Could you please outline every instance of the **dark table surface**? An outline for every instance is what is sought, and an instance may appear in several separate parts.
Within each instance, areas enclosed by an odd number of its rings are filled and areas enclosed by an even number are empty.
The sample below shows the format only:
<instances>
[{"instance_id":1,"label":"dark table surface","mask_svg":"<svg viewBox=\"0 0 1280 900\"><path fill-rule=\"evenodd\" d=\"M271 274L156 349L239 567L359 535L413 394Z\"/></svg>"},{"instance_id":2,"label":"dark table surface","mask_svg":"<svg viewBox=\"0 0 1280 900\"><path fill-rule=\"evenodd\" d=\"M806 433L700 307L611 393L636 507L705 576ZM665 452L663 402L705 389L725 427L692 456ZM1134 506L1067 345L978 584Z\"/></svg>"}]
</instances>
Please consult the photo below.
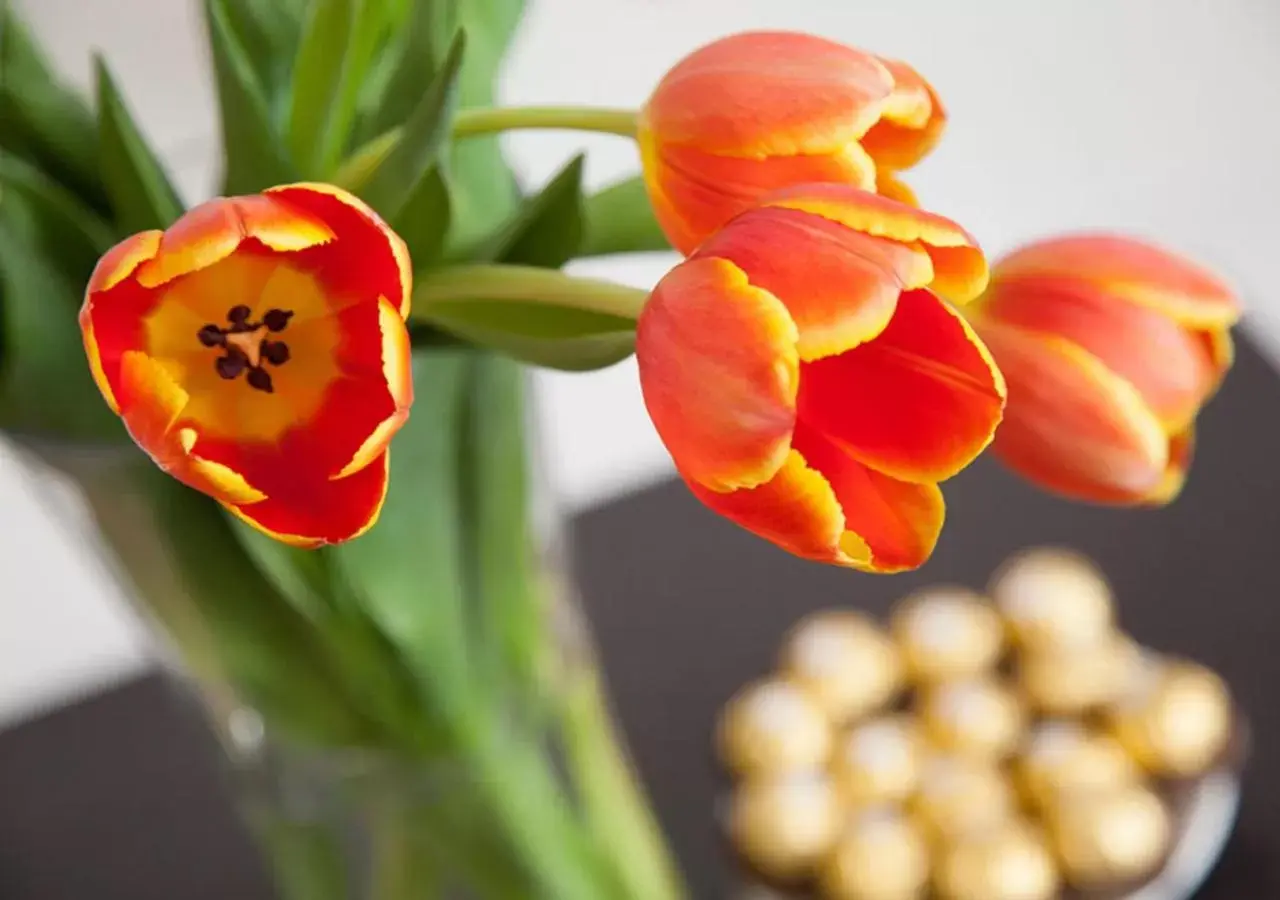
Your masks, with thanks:
<instances>
[{"instance_id":1,"label":"dark table surface","mask_svg":"<svg viewBox=\"0 0 1280 900\"><path fill-rule=\"evenodd\" d=\"M892 578L866 576L799 562L723 522L697 504L677 482L657 486L585 513L575 523L579 575L618 709L642 774L698 899L724 897L731 874L709 812L720 783L711 755L709 733L717 709L738 686L768 669L783 631L807 611L845 604L879 612L915 586L946 580L979 585L1008 553L1035 542L1071 544L1098 559L1118 590L1123 624L1146 645L1198 658L1227 676L1255 731L1238 830L1199 900L1269 900L1280 897L1280 725L1272 694L1280 677L1280 380L1256 352L1246 345L1223 393L1204 415L1194 473L1182 499L1165 511L1119 511L1077 506L1036 493L985 460L945 486L950 518L934 559L919 572ZM268 900L265 878L222 793L212 746L198 721L183 713L158 677L134 682L0 735L0 900Z\"/></svg>"}]
</instances>

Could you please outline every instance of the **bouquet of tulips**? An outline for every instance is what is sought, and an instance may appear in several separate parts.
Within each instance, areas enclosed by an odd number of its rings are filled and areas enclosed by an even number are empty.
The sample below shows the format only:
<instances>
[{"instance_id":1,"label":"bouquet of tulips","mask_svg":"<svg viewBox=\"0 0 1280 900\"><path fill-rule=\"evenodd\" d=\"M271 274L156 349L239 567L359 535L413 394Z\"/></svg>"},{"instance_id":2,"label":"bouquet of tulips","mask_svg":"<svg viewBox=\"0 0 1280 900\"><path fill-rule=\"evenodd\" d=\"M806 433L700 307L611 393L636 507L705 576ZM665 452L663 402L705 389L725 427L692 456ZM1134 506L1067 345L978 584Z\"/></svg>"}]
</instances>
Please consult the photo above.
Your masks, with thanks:
<instances>
[{"instance_id":1,"label":"bouquet of tulips","mask_svg":"<svg viewBox=\"0 0 1280 900\"><path fill-rule=\"evenodd\" d=\"M1236 300L1216 278L1171 253L1120 235L1078 235L1045 240L1009 254L991 272L974 236L917 200L901 176L939 143L947 117L936 91L911 65L799 33L748 33L720 39L676 63L641 110L492 107L494 76L521 15L523 0L202 0L222 119L223 197L186 207L100 58L92 102L63 87L17 16L0 0L0 427L39 461L73 478L121 572L207 694L255 715L289 752L327 755L349 811L371 830L374 852L356 861L342 846L343 829L260 802L254 818L287 897L463 897L663 900L684 894L610 725L589 643L555 598L530 508L520 364L589 371L636 354L646 407L688 488L713 510L798 556L873 572L909 570L927 561L943 526L942 483L991 445L1009 466L1051 491L1094 502L1159 505L1176 496L1191 458L1193 420L1229 368ZM520 127L607 131L636 141L643 174L588 196L578 157L535 193L522 193L504 162L495 135ZM684 256L650 293L559 271L574 258L673 248Z\"/></svg>"}]
</instances>

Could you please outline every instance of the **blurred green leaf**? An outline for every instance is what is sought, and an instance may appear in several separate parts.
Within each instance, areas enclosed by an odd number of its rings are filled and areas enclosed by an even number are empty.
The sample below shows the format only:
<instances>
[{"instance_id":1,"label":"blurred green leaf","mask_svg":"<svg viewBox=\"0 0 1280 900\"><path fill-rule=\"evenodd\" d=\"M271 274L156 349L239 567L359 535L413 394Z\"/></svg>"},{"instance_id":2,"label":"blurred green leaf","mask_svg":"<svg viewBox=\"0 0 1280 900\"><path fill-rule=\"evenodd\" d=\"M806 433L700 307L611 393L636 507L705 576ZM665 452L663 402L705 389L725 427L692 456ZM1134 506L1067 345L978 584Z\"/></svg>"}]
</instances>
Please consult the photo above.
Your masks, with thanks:
<instances>
[{"instance_id":1,"label":"blurred green leaf","mask_svg":"<svg viewBox=\"0 0 1280 900\"><path fill-rule=\"evenodd\" d=\"M414 351L415 404L408 421L396 437L391 450L391 487L377 525L359 539L318 551L329 557L338 590L347 590L419 677L423 690L430 690L440 716L464 716L469 686L467 663L469 637L466 619L465 577L462 565L460 524L462 517L458 476L460 437L467 377L474 351L444 348Z\"/></svg>"},{"instance_id":2,"label":"blurred green leaf","mask_svg":"<svg viewBox=\"0 0 1280 900\"><path fill-rule=\"evenodd\" d=\"M409 198L406 194L407 189L415 189L430 169L438 169L441 149L449 138L466 42L464 34L458 33L441 68L402 127L400 138L394 148L373 172L362 194L365 200L390 220L395 220Z\"/></svg>"},{"instance_id":3,"label":"blurred green leaf","mask_svg":"<svg viewBox=\"0 0 1280 900\"><path fill-rule=\"evenodd\" d=\"M492 244L480 257L495 261L558 268L575 256L582 242L584 213L582 182L584 156L580 154L572 160L536 195L526 200L517 213L494 238Z\"/></svg>"},{"instance_id":4,"label":"blurred green leaf","mask_svg":"<svg viewBox=\"0 0 1280 900\"><path fill-rule=\"evenodd\" d=\"M90 377L77 321L80 288L18 236L6 203L0 214L0 280L3 284L4 304L0 310L5 338L4 368L0 373L0 426L11 430L85 440L118 440L124 435L118 418L110 411Z\"/></svg>"},{"instance_id":5,"label":"blurred green leaf","mask_svg":"<svg viewBox=\"0 0 1280 900\"><path fill-rule=\"evenodd\" d=\"M0 152L0 195L7 191L24 199L37 231L37 247L66 274L72 278L87 277L98 257L114 243L114 233L99 216L81 202L79 198L30 164L14 156ZM1 195L0 204L5 202Z\"/></svg>"},{"instance_id":6,"label":"blurred green leaf","mask_svg":"<svg viewBox=\"0 0 1280 900\"><path fill-rule=\"evenodd\" d=\"M447 4L434 0L420 0L409 4L403 24L398 30L400 37L393 50L386 54L385 80L361 126L361 132L366 139L403 125L418 105L424 88L435 80L456 29L447 13Z\"/></svg>"},{"instance_id":7,"label":"blurred green leaf","mask_svg":"<svg viewBox=\"0 0 1280 900\"><path fill-rule=\"evenodd\" d=\"M390 224L408 246L416 270L422 270L433 266L442 258L451 219L450 198L446 181L438 165L429 168L422 174Z\"/></svg>"},{"instance_id":8,"label":"blurred green leaf","mask_svg":"<svg viewBox=\"0 0 1280 900\"><path fill-rule=\"evenodd\" d=\"M289 79L291 64L297 51L302 25L302 4L276 0L272 3L261 0L227 0L225 7L228 24L251 64L257 81L261 84L269 100L283 93Z\"/></svg>"},{"instance_id":9,"label":"blurred green leaf","mask_svg":"<svg viewBox=\"0 0 1280 900\"><path fill-rule=\"evenodd\" d=\"M635 323L632 319L584 310L550 305L476 299L477 300L433 302L428 319L435 325L470 342L499 351L524 362L543 367L569 371L585 371L607 367L634 353Z\"/></svg>"},{"instance_id":10,"label":"blurred green leaf","mask_svg":"<svg viewBox=\"0 0 1280 900\"><path fill-rule=\"evenodd\" d=\"M225 156L224 193L244 194L296 180L296 171L285 159L280 141L273 128L268 103L262 87L257 80L247 52L240 44L232 28L226 6L228 0L205 0L206 15L220 108L223 152Z\"/></svg>"},{"instance_id":11,"label":"blurred green leaf","mask_svg":"<svg viewBox=\"0 0 1280 900\"><path fill-rule=\"evenodd\" d=\"M656 220L642 178L635 176L616 183L587 197L585 201L585 239L580 252L580 256L595 256L621 253L672 250L671 246Z\"/></svg>"},{"instance_id":12,"label":"blurred green leaf","mask_svg":"<svg viewBox=\"0 0 1280 900\"><path fill-rule=\"evenodd\" d=\"M6 0L0 0L0 147L24 157L75 193L90 207L101 214L108 211L107 197L99 180L97 129L92 112L78 94L65 87L44 59L34 40Z\"/></svg>"},{"instance_id":13,"label":"blurred green leaf","mask_svg":"<svg viewBox=\"0 0 1280 900\"><path fill-rule=\"evenodd\" d=\"M100 164L103 181L110 196L116 223L122 231L129 232L166 228L181 215L184 207L156 155L146 142L126 106L104 59L98 54L95 59L98 101Z\"/></svg>"},{"instance_id":14,"label":"blurred green leaf","mask_svg":"<svg viewBox=\"0 0 1280 900\"><path fill-rule=\"evenodd\" d=\"M315 0L311 5L293 68L287 134L292 159L305 177L325 178L330 174L351 136L361 89L373 60L378 41L387 22L384 0Z\"/></svg>"}]
</instances>

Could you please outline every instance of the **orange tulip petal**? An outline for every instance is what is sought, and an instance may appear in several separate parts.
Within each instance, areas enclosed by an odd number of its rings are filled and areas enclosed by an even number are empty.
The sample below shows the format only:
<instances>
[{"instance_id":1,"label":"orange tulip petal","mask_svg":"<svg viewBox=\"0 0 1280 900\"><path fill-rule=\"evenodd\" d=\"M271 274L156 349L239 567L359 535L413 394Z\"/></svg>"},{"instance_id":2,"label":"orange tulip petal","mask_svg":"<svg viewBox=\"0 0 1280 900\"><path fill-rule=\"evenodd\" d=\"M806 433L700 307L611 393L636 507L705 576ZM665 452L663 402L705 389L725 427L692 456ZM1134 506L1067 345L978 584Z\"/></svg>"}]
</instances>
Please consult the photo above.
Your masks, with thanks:
<instances>
[{"instance_id":1,"label":"orange tulip petal","mask_svg":"<svg viewBox=\"0 0 1280 900\"><path fill-rule=\"evenodd\" d=\"M282 252L298 251L331 241L335 234L325 223L315 216L307 214L298 208L278 201L269 194L234 197L232 202L239 217L245 236L256 239L269 249Z\"/></svg>"},{"instance_id":2,"label":"orange tulip petal","mask_svg":"<svg viewBox=\"0 0 1280 900\"><path fill-rule=\"evenodd\" d=\"M86 290L86 297L109 290L133 274L139 266L153 258L159 250L164 232L153 230L139 233L126 238L108 250L98 262L89 280Z\"/></svg>"},{"instance_id":3,"label":"orange tulip petal","mask_svg":"<svg viewBox=\"0 0 1280 900\"><path fill-rule=\"evenodd\" d=\"M920 209L920 205L917 195L911 187L896 176L892 171L885 169L878 169L876 175L875 192L891 200Z\"/></svg>"},{"instance_id":4,"label":"orange tulip petal","mask_svg":"<svg viewBox=\"0 0 1280 900\"><path fill-rule=\"evenodd\" d=\"M771 479L753 488L718 493L686 478L689 488L705 505L751 532L799 556L821 562L854 564L844 559L840 544L844 528L844 517L832 487L824 477L808 466L798 452L789 451L783 464ZM870 564L870 555L865 550L857 563Z\"/></svg>"},{"instance_id":5,"label":"orange tulip petal","mask_svg":"<svg viewBox=\"0 0 1280 900\"><path fill-rule=\"evenodd\" d=\"M292 262L317 274L336 298L371 299L381 296L387 298L399 311L402 319L407 317L410 306L412 284L410 259L405 244L367 204L342 189L329 185L304 183L271 188L265 195L324 222L337 238L333 242L301 251L293 256Z\"/></svg>"},{"instance_id":6,"label":"orange tulip petal","mask_svg":"<svg viewBox=\"0 0 1280 900\"><path fill-rule=\"evenodd\" d=\"M1214 375L1210 393L1216 391L1227 373L1234 363L1235 351L1233 339L1229 330L1225 328L1217 328L1201 332L1198 336L1210 360Z\"/></svg>"},{"instance_id":7,"label":"orange tulip petal","mask_svg":"<svg viewBox=\"0 0 1280 900\"><path fill-rule=\"evenodd\" d=\"M348 477L309 486L307 490L290 496L273 495L257 503L226 506L228 510L250 525L287 544L309 549L350 540L363 534L376 522L387 494L389 467L388 451L384 451L371 464Z\"/></svg>"},{"instance_id":8,"label":"orange tulip petal","mask_svg":"<svg viewBox=\"0 0 1280 900\"><path fill-rule=\"evenodd\" d=\"M736 215L754 206L759 198L789 185L812 182L841 182L871 189L875 180L875 165L856 142L827 154L740 158L713 155L699 148L656 144L642 135L641 146L645 159L646 182L656 217L676 249L689 255L701 242Z\"/></svg>"},{"instance_id":9,"label":"orange tulip petal","mask_svg":"<svg viewBox=\"0 0 1280 900\"><path fill-rule=\"evenodd\" d=\"M694 258L723 257L745 272L751 284L776 296L787 308L798 329L798 349L801 360L811 360L843 352L875 337L885 328L894 313L900 292L927 283L933 275L929 256L916 247L869 236L822 217L791 209L763 208L742 214L702 244Z\"/></svg>"},{"instance_id":10,"label":"orange tulip petal","mask_svg":"<svg viewBox=\"0 0 1280 900\"><path fill-rule=\"evenodd\" d=\"M770 479L786 460L794 415L798 363L796 327L783 304L770 293L750 285L744 272L725 260L711 258L689 260L675 267L654 289L638 322L636 342L641 385L647 408L659 434L682 474L716 491L756 486Z\"/></svg>"},{"instance_id":11,"label":"orange tulip petal","mask_svg":"<svg viewBox=\"0 0 1280 900\"><path fill-rule=\"evenodd\" d=\"M1094 356L1070 341L999 324L979 315L973 321L1007 378L1009 397L1004 419L992 448L1007 465L1041 487L1069 497L1103 503L1129 503L1139 501L1158 489L1169 462L1169 443L1161 423L1134 386L1110 370Z\"/></svg>"},{"instance_id":12,"label":"orange tulip petal","mask_svg":"<svg viewBox=\"0 0 1280 900\"><path fill-rule=\"evenodd\" d=\"M1028 245L1003 258L996 267L996 276L1001 279L1030 275L1072 278L1090 281L1112 294L1153 308L1188 326L1200 328L1224 327L1233 324L1240 315L1239 302L1229 288L1212 274L1174 253L1130 238L1103 234L1082 234L1049 239Z\"/></svg>"},{"instance_id":13,"label":"orange tulip petal","mask_svg":"<svg viewBox=\"0 0 1280 900\"><path fill-rule=\"evenodd\" d=\"M764 205L803 210L839 222L856 231L905 243L919 242L932 259L935 273L930 289L956 303L965 303L979 295L988 283L988 271L985 258L975 239L950 219L844 184L804 184L782 190L760 201Z\"/></svg>"},{"instance_id":14,"label":"orange tulip petal","mask_svg":"<svg viewBox=\"0 0 1280 900\"><path fill-rule=\"evenodd\" d=\"M998 278L981 301L982 314L1008 325L1057 336L1076 343L1135 386L1170 432L1182 430L1192 421L1217 380L1213 356L1216 351L1197 335L1156 309L1117 298L1099 284L1067 277L1026 275Z\"/></svg>"},{"instance_id":15,"label":"orange tulip petal","mask_svg":"<svg viewBox=\"0 0 1280 900\"><path fill-rule=\"evenodd\" d=\"M234 202L225 198L215 198L191 209L164 231L158 250L154 257L138 267L134 277L144 288L154 288L178 277L210 266L230 255L245 238L242 221Z\"/></svg>"},{"instance_id":16,"label":"orange tulip petal","mask_svg":"<svg viewBox=\"0 0 1280 900\"><path fill-rule=\"evenodd\" d=\"M642 114L642 126L667 143L698 147L708 153L746 157L830 153L854 141L876 122L893 89L893 79L884 64L873 55L818 37L792 32L748 32L720 39L690 54L670 70L657 87Z\"/></svg>"},{"instance_id":17,"label":"orange tulip petal","mask_svg":"<svg viewBox=\"0 0 1280 900\"><path fill-rule=\"evenodd\" d=\"M1166 505L1176 499L1184 487L1194 454L1195 436L1193 427L1189 427L1184 431L1176 434L1170 439L1168 455L1169 459L1164 473L1156 488L1143 498L1142 503L1149 506L1161 506Z\"/></svg>"},{"instance_id":18,"label":"orange tulip petal","mask_svg":"<svg viewBox=\"0 0 1280 900\"><path fill-rule=\"evenodd\" d=\"M945 506L940 488L934 483L909 483L892 478L862 464L842 448L807 423L802 421L796 427L793 443L795 449L831 486L843 512L845 522L841 545L849 558L847 563L869 572L890 573L917 568L930 557L941 532L945 516Z\"/></svg>"},{"instance_id":19,"label":"orange tulip petal","mask_svg":"<svg viewBox=\"0 0 1280 900\"><path fill-rule=\"evenodd\" d=\"M946 124L946 113L931 85L912 67L898 60L881 58L881 62L889 71L894 81L894 88L880 120L862 137L861 144L880 167L897 170L910 168L922 160L938 144Z\"/></svg>"},{"instance_id":20,"label":"orange tulip petal","mask_svg":"<svg viewBox=\"0 0 1280 900\"><path fill-rule=\"evenodd\" d=\"M829 437L864 464L898 479L914 482L940 482L964 468L987 446L1001 419L1005 393L1002 376L976 334L951 307L926 291L911 291L901 296L894 318L878 338L843 354L802 365L797 408L798 419Z\"/></svg>"}]
</instances>

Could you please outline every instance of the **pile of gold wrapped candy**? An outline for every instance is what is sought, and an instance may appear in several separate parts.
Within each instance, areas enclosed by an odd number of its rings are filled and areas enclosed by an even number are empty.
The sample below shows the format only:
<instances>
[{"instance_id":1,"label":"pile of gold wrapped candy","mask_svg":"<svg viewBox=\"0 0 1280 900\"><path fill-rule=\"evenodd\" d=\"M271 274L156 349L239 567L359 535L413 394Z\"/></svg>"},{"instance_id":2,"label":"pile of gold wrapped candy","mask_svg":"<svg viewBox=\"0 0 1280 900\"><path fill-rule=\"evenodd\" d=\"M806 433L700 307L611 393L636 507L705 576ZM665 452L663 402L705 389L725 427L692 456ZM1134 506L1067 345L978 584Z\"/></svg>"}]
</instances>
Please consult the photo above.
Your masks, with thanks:
<instances>
[{"instance_id":1,"label":"pile of gold wrapped candy","mask_svg":"<svg viewBox=\"0 0 1280 900\"><path fill-rule=\"evenodd\" d=\"M1178 832L1177 788L1225 764L1235 733L1232 703L1223 681L1204 666L1147 651L1118 629L1110 587L1092 563L1069 551L1039 548L1010 559L994 576L986 594L951 586L922 590L898 603L884 626L856 611L817 612L799 623L785 639L776 673L743 689L725 706L718 730L719 751L735 782L725 810L726 829L738 854L761 882L794 891L775 895L845 900L1048 900L1065 896L1116 895L1151 878L1163 866Z\"/></svg>"}]
</instances>

